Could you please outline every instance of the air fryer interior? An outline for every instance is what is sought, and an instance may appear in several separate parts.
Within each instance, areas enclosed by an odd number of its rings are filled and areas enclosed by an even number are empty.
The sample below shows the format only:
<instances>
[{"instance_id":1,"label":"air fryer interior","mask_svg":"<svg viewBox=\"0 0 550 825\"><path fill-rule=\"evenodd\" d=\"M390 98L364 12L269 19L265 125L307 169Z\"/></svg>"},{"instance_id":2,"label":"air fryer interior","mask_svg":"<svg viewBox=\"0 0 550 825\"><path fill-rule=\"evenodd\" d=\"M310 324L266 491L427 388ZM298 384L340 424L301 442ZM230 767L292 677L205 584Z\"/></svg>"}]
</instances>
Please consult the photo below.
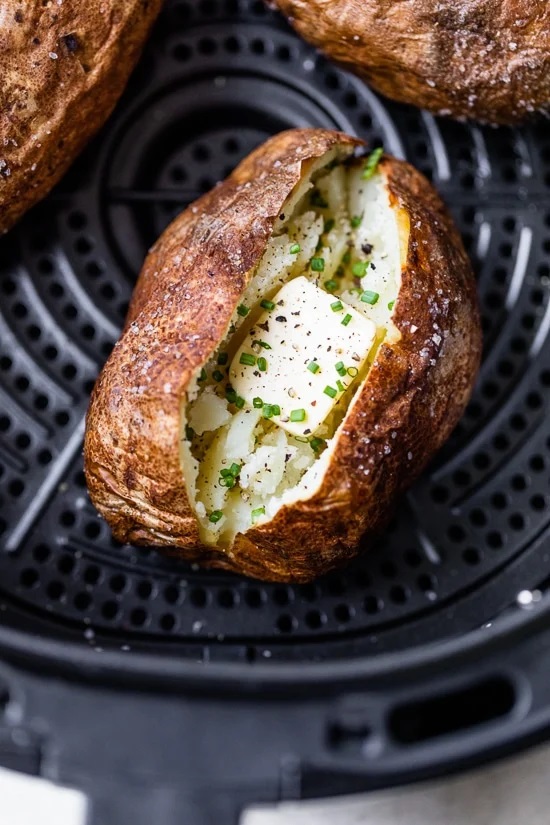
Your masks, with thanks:
<instances>
[{"instance_id":1,"label":"air fryer interior","mask_svg":"<svg viewBox=\"0 0 550 825\"><path fill-rule=\"evenodd\" d=\"M382 99L302 43L264 3L247 0L169 2L117 112L59 187L0 243L0 610L4 629L58 643L94 653L98 670L106 656L129 675L140 657L152 653L180 666L202 662L205 679L223 664L239 666L243 677L268 664L276 680L298 682L308 661L346 666L391 651L405 656L429 642L459 640L463 634L502 621L501 614L534 607L546 589L549 547L548 532L550 351L547 340L550 323L550 131L547 120L521 129L492 129L443 119ZM88 500L82 470L82 439L86 406L95 377L118 336L140 265L151 243L185 205L227 175L243 156L274 132L294 126L321 126L355 133L416 165L433 181L452 210L475 266L483 312L484 360L475 394L459 427L431 467L400 504L392 524L373 549L344 570L305 586L264 584L217 572L206 572L144 549L118 546ZM514 701L490 680L485 701L509 711ZM343 789L320 772L322 791Z\"/></svg>"}]
</instances>

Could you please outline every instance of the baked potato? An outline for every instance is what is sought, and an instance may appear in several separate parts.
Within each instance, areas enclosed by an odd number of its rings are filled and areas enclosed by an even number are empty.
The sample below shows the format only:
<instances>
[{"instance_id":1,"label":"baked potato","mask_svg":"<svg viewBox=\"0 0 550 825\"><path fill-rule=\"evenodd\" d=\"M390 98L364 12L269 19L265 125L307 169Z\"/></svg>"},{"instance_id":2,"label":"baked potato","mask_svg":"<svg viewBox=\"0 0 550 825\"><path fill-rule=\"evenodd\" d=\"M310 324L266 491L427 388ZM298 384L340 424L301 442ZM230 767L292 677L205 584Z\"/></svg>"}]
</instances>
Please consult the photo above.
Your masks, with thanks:
<instances>
[{"instance_id":1,"label":"baked potato","mask_svg":"<svg viewBox=\"0 0 550 825\"><path fill-rule=\"evenodd\" d=\"M250 154L224 182L190 206L166 230L147 257L135 291L124 330L94 388L88 413L85 443L85 468L90 496L120 541L164 547L188 560L268 580L308 581L357 555L361 535L371 536L386 523L397 495L411 483L453 429L468 400L480 359L480 328L474 279L464 248L444 206L427 180L407 163L375 151L367 155L361 141L337 132L303 129L281 133Z\"/></svg>"},{"instance_id":2,"label":"baked potato","mask_svg":"<svg viewBox=\"0 0 550 825\"><path fill-rule=\"evenodd\" d=\"M390 98L426 109L438 114L502 124L518 123L534 111L548 112L550 105L550 3L546 0L458 0L399 2L395 0L273 0L272 4L278 7L302 36L332 58L363 77L373 88Z\"/></svg>"},{"instance_id":3,"label":"baked potato","mask_svg":"<svg viewBox=\"0 0 550 825\"><path fill-rule=\"evenodd\" d=\"M122 92L141 50L151 24L162 6L162 0L102 0L98 2L83 0L4 0L0 12L0 234L5 232L34 204L46 195L62 176L89 139L106 120Z\"/></svg>"}]
</instances>

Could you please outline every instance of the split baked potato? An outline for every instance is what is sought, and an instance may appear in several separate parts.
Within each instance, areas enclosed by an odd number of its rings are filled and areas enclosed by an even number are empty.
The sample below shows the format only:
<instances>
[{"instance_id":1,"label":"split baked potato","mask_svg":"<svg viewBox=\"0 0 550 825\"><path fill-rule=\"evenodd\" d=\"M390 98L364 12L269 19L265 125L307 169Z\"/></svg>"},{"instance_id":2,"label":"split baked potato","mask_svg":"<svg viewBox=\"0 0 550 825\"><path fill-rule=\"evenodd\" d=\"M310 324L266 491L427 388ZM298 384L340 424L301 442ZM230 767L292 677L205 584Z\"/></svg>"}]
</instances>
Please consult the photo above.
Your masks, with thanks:
<instances>
[{"instance_id":1,"label":"split baked potato","mask_svg":"<svg viewBox=\"0 0 550 825\"><path fill-rule=\"evenodd\" d=\"M472 118L485 122L504 124L518 123L531 113L550 110L550 1L542 0L417 0L406 2L392 0L273 0L272 4L278 7L302 36L332 58L363 77L375 89L390 98L420 107L442 115Z\"/></svg>"},{"instance_id":2,"label":"split baked potato","mask_svg":"<svg viewBox=\"0 0 550 825\"><path fill-rule=\"evenodd\" d=\"M186 559L268 580L307 581L356 556L362 534L371 535L387 522L397 495L412 482L455 426L470 395L480 359L480 327L474 278L460 239L440 199L425 178L409 165L377 150L368 155L362 142L338 132L304 129L281 133L250 154L227 180L190 206L168 227L145 260L123 333L95 385L87 418L85 466L90 496L120 541L166 547Z\"/></svg>"},{"instance_id":3,"label":"split baked potato","mask_svg":"<svg viewBox=\"0 0 550 825\"><path fill-rule=\"evenodd\" d=\"M121 94L140 53L150 27L162 5L161 0L5 0L0 6L0 234L5 232L33 205L47 194L63 175L87 142L106 120Z\"/></svg>"}]
</instances>

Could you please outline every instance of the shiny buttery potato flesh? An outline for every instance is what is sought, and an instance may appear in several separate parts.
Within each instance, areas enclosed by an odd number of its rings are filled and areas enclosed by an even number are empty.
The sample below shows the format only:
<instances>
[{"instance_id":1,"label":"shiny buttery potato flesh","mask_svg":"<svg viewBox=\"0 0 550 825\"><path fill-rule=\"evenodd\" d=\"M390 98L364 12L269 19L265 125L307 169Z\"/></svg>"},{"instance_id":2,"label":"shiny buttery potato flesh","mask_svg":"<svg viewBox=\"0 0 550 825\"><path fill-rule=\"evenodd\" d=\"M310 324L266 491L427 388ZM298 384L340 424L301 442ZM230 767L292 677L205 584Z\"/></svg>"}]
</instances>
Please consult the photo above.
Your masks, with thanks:
<instances>
[{"instance_id":1,"label":"shiny buttery potato flesh","mask_svg":"<svg viewBox=\"0 0 550 825\"><path fill-rule=\"evenodd\" d=\"M369 370L381 341L399 335L390 320L401 282L398 218L390 203L383 174L361 160L342 165L329 164L310 173L286 202L260 264L245 290L220 347L194 377L182 408L181 462L189 496L197 515L203 542L210 545L229 546L235 535L272 518L283 505L309 498L319 486L344 417Z\"/></svg>"}]
</instances>

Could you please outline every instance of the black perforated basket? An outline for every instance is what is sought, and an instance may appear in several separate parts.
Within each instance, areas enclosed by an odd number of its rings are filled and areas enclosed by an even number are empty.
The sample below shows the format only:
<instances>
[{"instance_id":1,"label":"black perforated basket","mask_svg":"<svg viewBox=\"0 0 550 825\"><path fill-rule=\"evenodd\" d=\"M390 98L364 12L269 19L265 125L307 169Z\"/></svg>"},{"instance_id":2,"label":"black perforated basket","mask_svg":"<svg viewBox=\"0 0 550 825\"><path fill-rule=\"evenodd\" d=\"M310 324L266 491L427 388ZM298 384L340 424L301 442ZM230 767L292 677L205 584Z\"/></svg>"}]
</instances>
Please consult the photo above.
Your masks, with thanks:
<instances>
[{"instance_id":1,"label":"black perforated basket","mask_svg":"<svg viewBox=\"0 0 550 825\"><path fill-rule=\"evenodd\" d=\"M244 0L169 1L127 92L107 126L58 188L0 243L0 703L0 762L82 788L91 798L91 823L230 823L248 802L316 796L385 786L447 771L511 750L546 734L550 709L548 631L550 423L546 412L550 395L550 127L546 120L522 129L492 129L452 122L384 100L318 55L261 3ZM450 442L405 499L378 545L346 569L306 586L267 585L226 574L202 571L147 550L118 546L86 497L81 454L85 410L93 381L118 335L138 271L148 248L176 213L230 172L236 162L272 133L295 125L341 128L412 162L434 182L455 215L478 276L485 338L483 366L474 398Z\"/></svg>"}]
</instances>

